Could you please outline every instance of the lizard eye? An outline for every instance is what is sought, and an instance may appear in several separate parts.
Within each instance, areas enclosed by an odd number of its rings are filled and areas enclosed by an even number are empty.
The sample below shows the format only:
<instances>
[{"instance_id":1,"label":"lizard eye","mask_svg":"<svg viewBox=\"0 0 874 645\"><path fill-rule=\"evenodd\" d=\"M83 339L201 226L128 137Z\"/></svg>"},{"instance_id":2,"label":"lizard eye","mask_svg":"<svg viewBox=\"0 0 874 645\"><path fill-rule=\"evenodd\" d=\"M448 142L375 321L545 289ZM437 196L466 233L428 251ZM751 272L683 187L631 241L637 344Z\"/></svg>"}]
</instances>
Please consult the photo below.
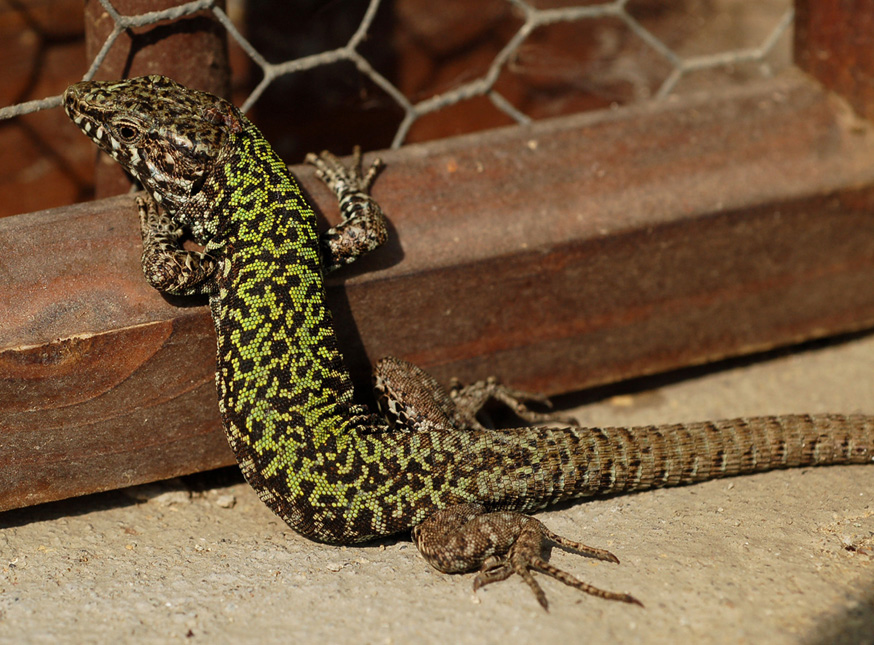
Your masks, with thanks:
<instances>
[{"instance_id":1,"label":"lizard eye","mask_svg":"<svg viewBox=\"0 0 874 645\"><path fill-rule=\"evenodd\" d=\"M140 125L129 118L124 117L116 119L113 123L113 129L116 136L122 144L134 144L139 138L141 133L141 129Z\"/></svg>"}]
</instances>

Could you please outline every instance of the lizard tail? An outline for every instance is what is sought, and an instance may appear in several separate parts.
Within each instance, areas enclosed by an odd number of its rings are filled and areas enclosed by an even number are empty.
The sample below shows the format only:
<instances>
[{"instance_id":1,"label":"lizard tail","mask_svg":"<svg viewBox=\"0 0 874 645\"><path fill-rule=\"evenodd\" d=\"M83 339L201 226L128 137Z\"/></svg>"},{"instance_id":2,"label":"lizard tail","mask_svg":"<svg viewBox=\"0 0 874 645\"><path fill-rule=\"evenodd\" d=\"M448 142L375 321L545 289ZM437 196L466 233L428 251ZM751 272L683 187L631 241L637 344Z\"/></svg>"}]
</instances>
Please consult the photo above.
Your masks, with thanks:
<instances>
[{"instance_id":1,"label":"lizard tail","mask_svg":"<svg viewBox=\"0 0 874 645\"><path fill-rule=\"evenodd\" d=\"M828 414L824 415L796 415L744 418L707 422L628 428L584 428L561 431L566 441L555 441L550 449L554 458L565 464L561 469L567 479L554 489L555 496L547 503L568 499L687 484L725 477L784 468L836 464L861 464L874 462L874 416Z\"/></svg>"}]
</instances>

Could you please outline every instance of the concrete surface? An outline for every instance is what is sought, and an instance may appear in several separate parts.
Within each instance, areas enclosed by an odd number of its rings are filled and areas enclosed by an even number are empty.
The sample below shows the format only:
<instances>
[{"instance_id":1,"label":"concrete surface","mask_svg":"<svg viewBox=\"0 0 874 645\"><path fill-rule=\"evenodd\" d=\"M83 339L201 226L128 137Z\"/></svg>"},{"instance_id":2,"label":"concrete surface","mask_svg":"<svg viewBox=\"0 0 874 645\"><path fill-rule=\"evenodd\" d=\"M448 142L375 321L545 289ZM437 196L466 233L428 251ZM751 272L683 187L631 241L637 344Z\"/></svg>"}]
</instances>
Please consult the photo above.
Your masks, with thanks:
<instances>
[{"instance_id":1,"label":"concrete surface","mask_svg":"<svg viewBox=\"0 0 874 645\"><path fill-rule=\"evenodd\" d=\"M313 544L289 531L231 470L6 513L0 519L0 642L102 642L499 643L874 643L874 467L854 466L775 472L571 505L539 515L556 532L615 552L622 565L595 562L555 549L551 561L594 585L635 594L646 608L598 600L540 576L552 607L546 614L517 577L481 590L476 601L471 591L472 576L445 576L429 568L406 536L365 547L341 548ZM562 400L585 424L635 424L802 411L874 411L871 398L874 334L790 353L648 380Z\"/></svg>"}]
</instances>

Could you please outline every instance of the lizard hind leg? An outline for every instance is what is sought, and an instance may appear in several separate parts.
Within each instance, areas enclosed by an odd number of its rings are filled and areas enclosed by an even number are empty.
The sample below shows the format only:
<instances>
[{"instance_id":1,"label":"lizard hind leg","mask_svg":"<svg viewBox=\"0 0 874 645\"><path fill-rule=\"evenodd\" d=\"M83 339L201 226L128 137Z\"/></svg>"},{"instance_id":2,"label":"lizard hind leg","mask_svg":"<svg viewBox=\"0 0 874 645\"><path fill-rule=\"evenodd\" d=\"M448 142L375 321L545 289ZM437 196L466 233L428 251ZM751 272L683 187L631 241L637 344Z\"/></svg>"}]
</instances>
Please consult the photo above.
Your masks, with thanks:
<instances>
[{"instance_id":1,"label":"lizard hind leg","mask_svg":"<svg viewBox=\"0 0 874 645\"><path fill-rule=\"evenodd\" d=\"M381 359L374 365L373 376L374 391L380 411L392 427L399 430L420 431L439 429L464 429L464 422L458 417L455 404L441 385L425 371L406 361L389 356Z\"/></svg>"},{"instance_id":2,"label":"lizard hind leg","mask_svg":"<svg viewBox=\"0 0 874 645\"><path fill-rule=\"evenodd\" d=\"M506 511L488 512L483 505L472 503L449 507L435 513L413 529L413 538L422 556L435 568L446 573L460 573L480 569L474 581L474 593L483 586L507 579L516 573L527 583L541 606L548 611L548 602L545 594L530 571L537 571L590 595L609 600L613 600L642 606L641 602L629 594L607 591L583 582L545 561L542 556L544 548L551 542L593 558L614 563L620 562L612 553L564 538L550 531L539 520L521 513Z\"/></svg>"},{"instance_id":3,"label":"lizard hind leg","mask_svg":"<svg viewBox=\"0 0 874 645\"><path fill-rule=\"evenodd\" d=\"M489 402L493 400L503 404L520 418L529 423L547 423L577 426L577 420L559 414L538 412L529 408L527 402L536 402L547 407L552 405L545 396L512 389L491 378L464 386L454 379L448 392L429 374L420 368L406 361L390 356L382 358L374 367L374 389L380 410L394 428L420 431L434 429L487 430L477 418Z\"/></svg>"},{"instance_id":4,"label":"lizard hind leg","mask_svg":"<svg viewBox=\"0 0 874 645\"><path fill-rule=\"evenodd\" d=\"M578 421L572 417L552 412L539 412L530 408L527 403L534 402L548 408L552 407L551 401L543 395L514 389L501 383L493 377L464 386L454 379L451 384L449 393L459 416L465 419L470 427L484 429L476 418L490 400L497 401L508 408L521 419L530 424L556 424L572 426L579 426Z\"/></svg>"}]
</instances>

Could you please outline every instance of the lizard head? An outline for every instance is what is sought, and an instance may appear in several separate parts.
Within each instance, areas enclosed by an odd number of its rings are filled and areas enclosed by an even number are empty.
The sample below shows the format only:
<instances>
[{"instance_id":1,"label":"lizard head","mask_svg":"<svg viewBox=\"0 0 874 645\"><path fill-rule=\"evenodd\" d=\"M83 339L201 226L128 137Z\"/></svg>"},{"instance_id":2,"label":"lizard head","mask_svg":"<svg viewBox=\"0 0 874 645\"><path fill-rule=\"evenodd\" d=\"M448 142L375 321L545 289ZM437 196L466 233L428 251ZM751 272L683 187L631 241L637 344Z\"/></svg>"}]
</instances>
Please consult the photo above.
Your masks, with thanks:
<instances>
[{"instance_id":1,"label":"lizard head","mask_svg":"<svg viewBox=\"0 0 874 645\"><path fill-rule=\"evenodd\" d=\"M64 104L67 114L82 131L140 181L146 191L172 215L188 200L198 193L233 135L241 130L244 118L233 105L211 94L186 88L166 77L153 75L115 82L81 82L70 86L64 93Z\"/></svg>"}]
</instances>

